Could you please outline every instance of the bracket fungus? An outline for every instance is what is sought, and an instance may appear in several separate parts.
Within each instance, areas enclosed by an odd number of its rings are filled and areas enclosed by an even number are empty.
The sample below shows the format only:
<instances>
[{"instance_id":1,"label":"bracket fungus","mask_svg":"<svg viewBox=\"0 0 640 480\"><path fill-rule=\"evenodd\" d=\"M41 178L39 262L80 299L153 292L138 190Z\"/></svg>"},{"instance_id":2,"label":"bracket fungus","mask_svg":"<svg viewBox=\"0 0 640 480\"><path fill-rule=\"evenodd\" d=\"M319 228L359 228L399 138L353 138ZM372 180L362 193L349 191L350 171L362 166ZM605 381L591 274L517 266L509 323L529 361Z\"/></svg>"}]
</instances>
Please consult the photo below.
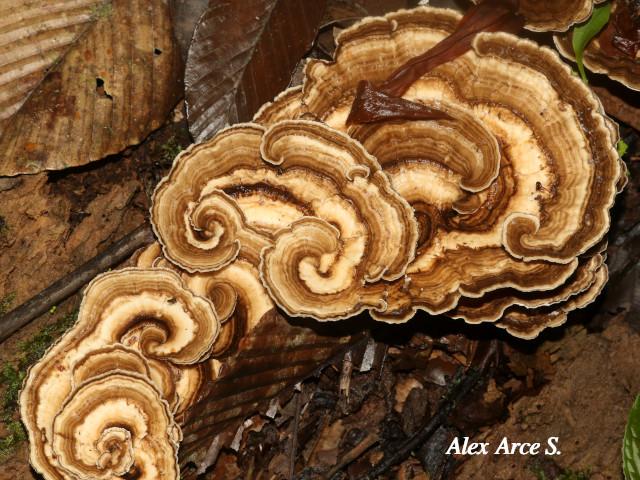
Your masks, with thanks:
<instances>
[{"instance_id":1,"label":"bracket fungus","mask_svg":"<svg viewBox=\"0 0 640 480\"><path fill-rule=\"evenodd\" d=\"M363 80L380 84L457 30L460 15L450 10L425 7L364 20L340 34L334 62L311 60L306 67L303 86L285 91L256 114L253 124L233 127L180 157L168 178L157 189L152 210L155 229L169 259L192 273L214 271L238 258L248 260L260 270L261 279L272 299L291 316L309 316L323 320L343 318L368 308L378 320L406 321L418 309L474 321L497 321L510 311L529 311L540 320L538 331L546 324L539 309L546 305L579 305L570 300L584 290L584 264L593 264L599 256L586 254L600 242L609 228L609 212L624 170L615 149L617 131L590 90L578 80L551 50L506 33L481 33L476 35L468 52L407 83L392 115L375 112L378 99L372 97L373 115L365 124L347 122L356 92ZM368 190L369 201L393 189L412 206L418 229L394 206L394 216L371 217L357 200L354 205L364 213L364 229L349 229L333 204L328 216L325 199L353 195L352 178L328 173L327 165L348 165L339 149L346 151L374 175L384 172L391 185ZM315 186L299 188L304 176L299 169L307 167L312 164L320 177L327 175L337 187L327 191ZM386 238L386 251L400 254L392 258L375 244L378 238ZM355 142L349 142L334 130L348 134ZM405 240L416 237L410 252ZM606 271L602 266L597 271L600 279ZM394 195L384 194L381 205ZM395 266L381 264L383 257ZM322 124L298 119L318 119ZM323 139L323 149L313 139ZM298 172L293 182L289 171Z\"/></svg>"},{"instance_id":2,"label":"bracket fungus","mask_svg":"<svg viewBox=\"0 0 640 480\"><path fill-rule=\"evenodd\" d=\"M246 260L259 268L262 281L273 299L289 314L309 316L320 319L336 319L354 315L366 308L385 309L385 301L375 292L370 295L366 286L381 279L390 280L401 278L414 255L417 236L417 229L412 210L406 201L394 191L378 163L353 139L320 123L301 120L280 121L266 129L257 124L238 125L222 131L210 141L187 151L178 157L169 175L156 188L152 210L152 221L167 258L191 273L215 271L238 258Z\"/></svg>"},{"instance_id":3,"label":"bracket fungus","mask_svg":"<svg viewBox=\"0 0 640 480\"><path fill-rule=\"evenodd\" d=\"M462 16L451 10L424 7L363 20L340 34L334 61L310 60L302 86L285 91L258 111L253 122L232 126L181 153L154 192L151 219L158 241L139 253L136 266L98 276L86 289L76 325L31 368L20 396L21 414L31 441L31 464L48 479L110 478L178 479L180 463L194 462L206 469L211 435L236 422L289 383L300 380L358 335L326 335L290 322L288 316L337 321L367 310L376 320L405 322L418 310L475 323L490 322L520 338L532 338L545 328L562 324L570 312L593 301L607 281L605 241L613 199L624 184L624 167L616 151L618 129L604 114L597 98L551 50L507 33L480 33L466 40L470 49L420 75L403 76L403 67L456 31ZM376 89L392 75L399 87L391 92ZM529 16L531 29L547 21ZM358 88L366 102L354 102ZM367 115L349 115L362 107ZM523 0L520 7L537 5Z\"/></svg>"},{"instance_id":4,"label":"bracket fungus","mask_svg":"<svg viewBox=\"0 0 640 480\"><path fill-rule=\"evenodd\" d=\"M451 118L383 121L367 125L348 125L347 120L360 81L380 83L454 32L461 17L455 11L425 7L367 19L340 33L334 61L311 60L306 68L299 116L313 117L358 139L389 176L393 187L414 207L421 232L417 252L402 281L376 284L389 305L387 312L372 314L386 321L405 321L417 307L433 314L446 313L464 299L478 299L493 291L512 290L540 296L574 281L579 257L599 243L609 228L609 214L623 169L615 148L618 133L594 95L551 50L506 33L480 33L474 38L471 50L405 85L404 99L447 112ZM477 315L473 321L496 321L496 315ZM269 107L272 116L278 111L276 104ZM478 182L474 188L471 178L474 174Z\"/></svg>"},{"instance_id":5,"label":"bracket fungus","mask_svg":"<svg viewBox=\"0 0 640 480\"><path fill-rule=\"evenodd\" d=\"M202 471L208 466L207 451L216 434L228 428L233 428L289 385L295 384L316 370L321 363L360 339L361 335L346 331L342 332L339 325L332 326L329 333L293 324L277 309L261 282L258 267L242 257L215 271L191 273L171 264L163 257L160 243L154 243L139 254L136 265L141 268L172 268L181 276L185 286L196 294L208 299L213 303L221 323L220 332L210 350L210 355L203 365L206 378L186 409L174 416L182 429L184 436L180 449L181 464L196 463Z\"/></svg>"},{"instance_id":6,"label":"bracket fungus","mask_svg":"<svg viewBox=\"0 0 640 480\"><path fill-rule=\"evenodd\" d=\"M531 0L504 0L502 3L510 4L515 11L525 19L525 28L532 31L554 31L563 32L569 29L573 25L587 20L591 15L594 5L608 0L555 0L551 1ZM490 3L496 0L471 0L475 3Z\"/></svg>"},{"instance_id":7,"label":"bracket fungus","mask_svg":"<svg viewBox=\"0 0 640 480\"><path fill-rule=\"evenodd\" d=\"M219 323L211 302L187 290L177 274L168 270L128 268L99 276L86 288L77 323L30 370L20 397L21 416L29 434L31 465L48 479L79 478L111 478L134 472L139 479L178 478L176 455L181 434L173 416L183 399L194 395L189 390L195 383L183 381L182 371L205 357L216 339Z\"/></svg>"}]
</instances>

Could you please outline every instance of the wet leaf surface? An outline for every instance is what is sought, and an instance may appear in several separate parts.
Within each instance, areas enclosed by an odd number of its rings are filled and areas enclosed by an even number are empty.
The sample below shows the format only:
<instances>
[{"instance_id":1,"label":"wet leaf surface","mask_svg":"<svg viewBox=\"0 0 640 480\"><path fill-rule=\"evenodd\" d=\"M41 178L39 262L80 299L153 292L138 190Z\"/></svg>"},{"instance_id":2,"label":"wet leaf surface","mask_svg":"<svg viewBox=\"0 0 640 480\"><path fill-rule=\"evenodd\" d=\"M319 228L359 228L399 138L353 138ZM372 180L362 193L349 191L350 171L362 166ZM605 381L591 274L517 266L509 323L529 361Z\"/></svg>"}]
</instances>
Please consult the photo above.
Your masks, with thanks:
<instances>
[{"instance_id":1,"label":"wet leaf surface","mask_svg":"<svg viewBox=\"0 0 640 480\"><path fill-rule=\"evenodd\" d=\"M173 18L173 24L175 37L181 53L183 60L186 61L190 43L192 39L195 26L209 4L209 0L171 0L170 4Z\"/></svg>"}]
</instances>

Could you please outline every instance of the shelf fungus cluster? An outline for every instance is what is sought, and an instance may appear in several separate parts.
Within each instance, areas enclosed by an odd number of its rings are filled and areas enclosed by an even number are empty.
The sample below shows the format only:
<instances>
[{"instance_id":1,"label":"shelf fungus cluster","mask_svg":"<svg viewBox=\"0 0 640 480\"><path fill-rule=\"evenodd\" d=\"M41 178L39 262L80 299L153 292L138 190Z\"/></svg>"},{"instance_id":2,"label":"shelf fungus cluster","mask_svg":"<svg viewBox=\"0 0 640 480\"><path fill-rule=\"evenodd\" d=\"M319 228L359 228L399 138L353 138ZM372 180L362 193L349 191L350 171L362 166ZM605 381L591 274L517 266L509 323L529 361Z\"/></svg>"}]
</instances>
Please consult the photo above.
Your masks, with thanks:
<instances>
[{"instance_id":1,"label":"shelf fungus cluster","mask_svg":"<svg viewBox=\"0 0 640 480\"><path fill-rule=\"evenodd\" d=\"M469 51L417 77L420 56L456 31L461 16L450 10L423 8L365 20L340 34L334 62L312 60L307 64L303 87L286 92L257 113L256 121L275 125L285 117L312 118L348 134L378 161L394 189L412 206L419 231L415 258L411 260L403 277L394 281L384 280L365 287L365 291L378 293L385 307L372 310L372 316L387 322L406 321L417 309L474 322L494 322L518 337L531 338L547 327L564 323L568 312L591 302L602 289L607 278L602 241L609 227L609 212L616 194L625 182L624 167L615 149L618 129L604 114L597 98L551 50L506 33L481 33L475 36ZM402 96L386 100L386 94L362 84L362 80ZM352 107L357 94L364 98L355 117Z\"/></svg>"},{"instance_id":2,"label":"shelf fungus cluster","mask_svg":"<svg viewBox=\"0 0 640 480\"><path fill-rule=\"evenodd\" d=\"M177 453L181 432L174 417L184 411L197 393L204 374L198 363L207 355L217 337L220 323L212 302L187 290L178 274L164 269L129 268L97 277L86 290L76 325L31 369L20 397L21 417L30 435L31 461L33 467L47 478L56 479L96 478L109 479L134 473L140 479L178 478Z\"/></svg>"},{"instance_id":3,"label":"shelf fungus cluster","mask_svg":"<svg viewBox=\"0 0 640 480\"><path fill-rule=\"evenodd\" d=\"M528 30L542 32L554 31L557 32L564 32L574 25L585 21L591 16L594 5L600 4L607 0L520 0L472 0L475 4L484 3L495 3L509 6L525 19L525 26Z\"/></svg>"},{"instance_id":4,"label":"shelf fungus cluster","mask_svg":"<svg viewBox=\"0 0 640 480\"><path fill-rule=\"evenodd\" d=\"M101 275L87 287L76 325L31 369L21 395L21 413L30 435L32 465L48 479L178 478L178 444L184 438L181 462L205 460L196 452L216 430L216 424L240 418L287 383L298 381L346 340L318 336L309 329L287 324L287 317L308 317L321 321L346 319L364 311L384 322L407 322L419 309L433 316L424 321L462 319L470 323L491 322L520 338L532 338L545 328L562 324L570 312L593 301L606 283L605 240L615 195L624 184L624 168L616 151L617 127L604 115L597 98L552 51L507 33L478 33L466 51L423 72L417 58L456 31L461 16L453 11L426 7L363 20L340 34L334 61L309 61L302 87L287 90L261 109L251 123L234 125L181 153L154 193L151 218L158 241L137 256L137 266Z\"/></svg>"}]
</instances>

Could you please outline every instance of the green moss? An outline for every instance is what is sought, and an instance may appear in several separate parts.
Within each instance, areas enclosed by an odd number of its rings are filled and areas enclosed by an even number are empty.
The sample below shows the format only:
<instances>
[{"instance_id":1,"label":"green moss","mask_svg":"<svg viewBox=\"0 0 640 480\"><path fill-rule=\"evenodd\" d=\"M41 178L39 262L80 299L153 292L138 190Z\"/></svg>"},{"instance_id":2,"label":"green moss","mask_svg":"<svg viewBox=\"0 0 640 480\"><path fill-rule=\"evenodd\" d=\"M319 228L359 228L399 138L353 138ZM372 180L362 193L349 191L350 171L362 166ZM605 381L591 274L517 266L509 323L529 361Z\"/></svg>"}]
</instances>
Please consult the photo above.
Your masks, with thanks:
<instances>
[{"instance_id":1,"label":"green moss","mask_svg":"<svg viewBox=\"0 0 640 480\"><path fill-rule=\"evenodd\" d=\"M4 388L1 400L2 404L0 414L0 420L3 424L8 434L0 438L0 463L6 461L15 451L21 442L26 440L26 433L20 421L15 418L17 415L17 405L19 393L25 373L17 369L13 364L5 363L0 373L0 384Z\"/></svg>"},{"instance_id":2,"label":"green moss","mask_svg":"<svg viewBox=\"0 0 640 480\"><path fill-rule=\"evenodd\" d=\"M29 366L42 357L48 347L69 328L74 324L77 317L77 310L62 317L54 323L46 326L30 339L19 343L19 348L22 355L19 361L19 369L26 370Z\"/></svg>"},{"instance_id":3,"label":"green moss","mask_svg":"<svg viewBox=\"0 0 640 480\"><path fill-rule=\"evenodd\" d=\"M616 148L618 153L620 157L622 157L627 153L629 146L623 139L620 139L617 144Z\"/></svg>"},{"instance_id":4,"label":"green moss","mask_svg":"<svg viewBox=\"0 0 640 480\"><path fill-rule=\"evenodd\" d=\"M28 369L32 364L42 357L49 346L69 328L74 324L77 317L77 310L61 317L54 323L46 326L31 338L18 344L19 353L17 359L13 362L4 363L0 369L0 390L2 394L0 398L0 420L8 433L0 439L0 463L6 461L15 451L21 442L25 441L27 437L24 428L18 418L18 405L19 393Z\"/></svg>"},{"instance_id":5,"label":"green moss","mask_svg":"<svg viewBox=\"0 0 640 480\"><path fill-rule=\"evenodd\" d=\"M19 421L13 420L10 422L5 424L9 433L7 436L0 438L0 464L5 462L10 457L14 454L19 444L27 439L26 432L22 424Z\"/></svg>"},{"instance_id":6,"label":"green moss","mask_svg":"<svg viewBox=\"0 0 640 480\"><path fill-rule=\"evenodd\" d=\"M182 151L182 147L178 142L175 136L172 136L160 147L161 159L163 163L167 164L171 164L176 156Z\"/></svg>"},{"instance_id":7,"label":"green moss","mask_svg":"<svg viewBox=\"0 0 640 480\"><path fill-rule=\"evenodd\" d=\"M91 16L95 19L99 19L109 17L112 13L112 4L110 0L103 2L96 5L91 9Z\"/></svg>"},{"instance_id":8,"label":"green moss","mask_svg":"<svg viewBox=\"0 0 640 480\"><path fill-rule=\"evenodd\" d=\"M15 292L11 292L0 299L0 316L2 316L12 309L11 308L16 296Z\"/></svg>"}]
</instances>

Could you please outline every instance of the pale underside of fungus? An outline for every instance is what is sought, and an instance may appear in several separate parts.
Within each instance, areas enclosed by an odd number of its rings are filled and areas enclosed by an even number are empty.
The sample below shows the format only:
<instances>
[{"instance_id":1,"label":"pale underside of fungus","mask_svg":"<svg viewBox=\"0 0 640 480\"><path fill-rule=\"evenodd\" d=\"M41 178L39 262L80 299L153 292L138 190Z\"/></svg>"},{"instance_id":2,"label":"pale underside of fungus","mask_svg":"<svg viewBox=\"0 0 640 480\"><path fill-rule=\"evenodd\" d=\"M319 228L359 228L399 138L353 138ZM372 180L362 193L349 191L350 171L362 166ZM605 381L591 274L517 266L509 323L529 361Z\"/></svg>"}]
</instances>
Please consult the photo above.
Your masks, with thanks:
<instances>
[{"instance_id":1,"label":"pale underside of fungus","mask_svg":"<svg viewBox=\"0 0 640 480\"><path fill-rule=\"evenodd\" d=\"M545 328L562 324L571 311L591 303L607 281L604 240L615 195L625 182L617 149L618 129L603 113L598 100L553 51L506 33L477 34L469 51L411 82L394 105L421 115L362 124L346 123L360 81L380 84L406 62L428 50L455 30L461 16L450 10L422 8L364 20L341 33L334 62L310 60L302 87L285 91L256 114L254 122L232 126L181 153L154 193L151 218L158 241L137 255L137 266L101 275L87 287L76 325L31 369L21 395L21 413L31 440L31 464L48 479L179 478L177 447L182 440L181 462L207 467L207 448L223 425L232 425L293 381L299 381L351 339L332 323L330 338L295 323L290 316L335 321L366 311L382 322L404 322L420 311L473 323L492 322L517 337L532 338Z\"/></svg>"}]
</instances>

